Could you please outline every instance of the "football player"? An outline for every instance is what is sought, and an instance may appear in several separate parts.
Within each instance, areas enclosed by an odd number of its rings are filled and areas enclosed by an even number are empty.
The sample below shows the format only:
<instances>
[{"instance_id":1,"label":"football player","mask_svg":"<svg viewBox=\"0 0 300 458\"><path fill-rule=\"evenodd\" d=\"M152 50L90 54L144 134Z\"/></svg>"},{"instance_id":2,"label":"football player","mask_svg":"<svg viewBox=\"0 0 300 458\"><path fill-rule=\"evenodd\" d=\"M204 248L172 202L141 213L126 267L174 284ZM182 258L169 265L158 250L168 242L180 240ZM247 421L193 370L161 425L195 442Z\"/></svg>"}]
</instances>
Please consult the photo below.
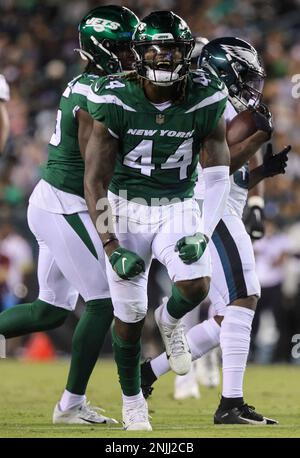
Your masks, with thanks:
<instances>
[{"instance_id":1,"label":"football player","mask_svg":"<svg viewBox=\"0 0 300 458\"><path fill-rule=\"evenodd\" d=\"M59 403L54 408L53 423L75 423L86 424L117 423L114 419L103 416L87 404L85 394L87 383L98 358L105 336L111 324L113 316L109 288L105 271L104 252L96 230L89 216L84 198L84 152L92 126L92 120L87 112L87 94L90 86L99 76L119 72L131 67L133 57L130 47L132 35L138 20L134 13L125 7L113 6L96 7L84 17L79 25L80 56L86 61L87 65L83 73L72 80L63 92L57 114L56 127L49 144L49 157L43 176L31 195L28 210L28 223L39 245L38 275L39 285L39 295L37 300L32 303L19 305L2 313L0 317L0 333L7 338L50 329L60 326L74 309L79 295L84 299L86 306L73 335L71 366L66 388Z\"/></svg>"},{"instance_id":2,"label":"football player","mask_svg":"<svg viewBox=\"0 0 300 458\"><path fill-rule=\"evenodd\" d=\"M172 284L172 294L168 301L156 310L155 317L164 342L171 367L177 374L184 374L190 369L191 357L180 319L207 296L211 274L208 242L223 213L229 190L229 152L225 138L225 123L222 117L227 98L226 86L217 77L188 73L194 41L186 22L170 11L157 11L144 18L133 36L133 49L136 56L137 77L130 80L125 77L100 79L94 83L88 96L88 109L94 119L93 130L87 146L85 177L86 198L91 216L98 229L107 257L107 271L114 308L113 344L123 396L123 420L125 428L131 430L151 430L146 402L142 395L140 381L140 335L147 309L147 276L153 255L167 268ZM201 147L207 152L203 162L203 176L206 186L203 207L203 220L193 194L198 160ZM107 192L109 197L110 206L107 212Z\"/></svg>"},{"instance_id":3,"label":"football player","mask_svg":"<svg viewBox=\"0 0 300 458\"><path fill-rule=\"evenodd\" d=\"M213 272L209 294L210 299L214 307L216 315L191 329L187 334L187 339L192 352L192 359L199 358L217 345L221 344L223 367L223 389L221 401L213 419L216 424L275 424L275 420L269 419L258 413L243 401L243 379L249 350L251 326L260 292L260 287L255 270L255 262L251 240L242 221L243 210L247 199L248 190L265 178L284 172L287 160L288 147L275 156L269 148L262 164L249 174L247 160L271 137L272 129L270 117L265 106L261 104L261 98L265 73L255 49L248 43L237 38L228 37L213 40L203 47L200 60L201 66L218 75L228 88L229 96L224 116L228 124L240 112L249 107L254 110L254 117L257 129L255 133L242 142L230 147L231 161L231 184L229 196L224 213L213 234L209 245L213 263ZM142 383L146 395L151 391L150 384L169 369L169 364L165 353L150 362L146 362L142 368ZM197 199L203 200L204 191L200 172L196 193Z\"/></svg>"}]
</instances>

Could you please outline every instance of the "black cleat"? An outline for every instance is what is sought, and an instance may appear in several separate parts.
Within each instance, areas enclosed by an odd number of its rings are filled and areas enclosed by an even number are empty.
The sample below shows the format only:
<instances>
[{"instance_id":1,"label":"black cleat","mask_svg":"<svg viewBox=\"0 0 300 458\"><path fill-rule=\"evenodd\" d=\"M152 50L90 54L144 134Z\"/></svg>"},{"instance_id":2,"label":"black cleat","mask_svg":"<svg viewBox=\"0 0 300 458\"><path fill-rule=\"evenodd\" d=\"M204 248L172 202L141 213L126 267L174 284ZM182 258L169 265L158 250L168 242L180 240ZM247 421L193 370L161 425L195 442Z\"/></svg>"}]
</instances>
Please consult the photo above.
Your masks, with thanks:
<instances>
[{"instance_id":1,"label":"black cleat","mask_svg":"<svg viewBox=\"0 0 300 458\"><path fill-rule=\"evenodd\" d=\"M273 419L267 418L260 414L255 412L255 408L247 404L243 404L243 405L229 409L225 410L219 406L214 416L214 424L248 424L259 425L278 424L278 421Z\"/></svg>"},{"instance_id":2,"label":"black cleat","mask_svg":"<svg viewBox=\"0 0 300 458\"><path fill-rule=\"evenodd\" d=\"M152 385L157 379L151 367L150 363L151 359L147 359L144 363L141 364L141 387L144 398L146 399L151 396L153 389Z\"/></svg>"}]
</instances>

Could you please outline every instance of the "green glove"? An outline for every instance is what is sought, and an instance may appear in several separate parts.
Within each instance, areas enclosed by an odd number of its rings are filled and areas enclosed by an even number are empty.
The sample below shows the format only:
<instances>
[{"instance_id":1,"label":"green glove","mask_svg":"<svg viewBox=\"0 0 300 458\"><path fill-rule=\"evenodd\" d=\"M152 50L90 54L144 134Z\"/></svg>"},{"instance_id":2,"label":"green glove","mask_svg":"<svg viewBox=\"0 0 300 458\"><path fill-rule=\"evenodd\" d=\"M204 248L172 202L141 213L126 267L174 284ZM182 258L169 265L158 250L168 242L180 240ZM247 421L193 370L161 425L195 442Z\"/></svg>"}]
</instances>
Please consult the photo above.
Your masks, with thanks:
<instances>
[{"instance_id":1,"label":"green glove","mask_svg":"<svg viewBox=\"0 0 300 458\"><path fill-rule=\"evenodd\" d=\"M142 272L145 272L145 264L143 260L136 254L124 248L120 247L113 251L109 258L109 260L114 270L118 275L121 279L128 280L134 277Z\"/></svg>"},{"instance_id":2,"label":"green glove","mask_svg":"<svg viewBox=\"0 0 300 458\"><path fill-rule=\"evenodd\" d=\"M191 264L197 261L203 254L207 246L209 240L207 236L199 232L191 236L186 236L177 241L175 248L176 253L178 250L180 259L186 264Z\"/></svg>"}]
</instances>

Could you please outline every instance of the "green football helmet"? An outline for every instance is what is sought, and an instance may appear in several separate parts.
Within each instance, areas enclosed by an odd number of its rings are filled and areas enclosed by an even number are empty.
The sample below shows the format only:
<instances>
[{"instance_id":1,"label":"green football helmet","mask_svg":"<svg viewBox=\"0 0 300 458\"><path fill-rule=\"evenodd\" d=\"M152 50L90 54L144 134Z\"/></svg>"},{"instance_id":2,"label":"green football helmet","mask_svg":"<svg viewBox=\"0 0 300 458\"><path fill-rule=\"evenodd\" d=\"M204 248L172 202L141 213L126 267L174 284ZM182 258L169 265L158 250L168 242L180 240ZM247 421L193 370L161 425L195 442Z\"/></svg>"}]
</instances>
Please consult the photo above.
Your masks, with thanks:
<instances>
[{"instance_id":1,"label":"green football helmet","mask_svg":"<svg viewBox=\"0 0 300 458\"><path fill-rule=\"evenodd\" d=\"M225 37L212 40L203 47L199 60L199 66L206 67L215 72L220 79L224 82L228 89L230 100L238 112L251 107L255 109L260 105L264 83L264 80L266 76L265 71L261 63L257 52L254 47L247 42L241 39L233 37Z\"/></svg>"},{"instance_id":2,"label":"green football helmet","mask_svg":"<svg viewBox=\"0 0 300 458\"><path fill-rule=\"evenodd\" d=\"M80 49L75 50L79 52L82 59L87 60L94 64L97 68L108 74L116 73L124 70L131 69L129 65L135 61L130 46L133 33L139 21L136 15L128 8L114 5L101 6L94 9L84 16L79 25L79 37Z\"/></svg>"},{"instance_id":3,"label":"green football helmet","mask_svg":"<svg viewBox=\"0 0 300 458\"><path fill-rule=\"evenodd\" d=\"M171 11L157 11L150 14L144 18L136 29L132 41L132 48L134 52L136 60L136 69L139 75L157 85L164 86L169 86L181 80L187 75L190 64L191 55L194 45L194 40L190 30L185 21Z\"/></svg>"}]
</instances>

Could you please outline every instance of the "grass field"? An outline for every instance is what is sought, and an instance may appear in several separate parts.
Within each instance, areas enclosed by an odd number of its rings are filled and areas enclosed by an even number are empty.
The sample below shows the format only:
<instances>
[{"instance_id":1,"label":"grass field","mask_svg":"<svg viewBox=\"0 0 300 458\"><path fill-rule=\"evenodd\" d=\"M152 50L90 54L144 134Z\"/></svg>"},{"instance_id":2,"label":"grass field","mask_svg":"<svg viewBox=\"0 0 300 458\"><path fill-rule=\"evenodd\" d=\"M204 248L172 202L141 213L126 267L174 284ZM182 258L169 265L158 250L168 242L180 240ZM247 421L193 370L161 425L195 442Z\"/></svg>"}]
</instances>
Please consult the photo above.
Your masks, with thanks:
<instances>
[{"instance_id":1,"label":"grass field","mask_svg":"<svg viewBox=\"0 0 300 458\"><path fill-rule=\"evenodd\" d=\"M0 359L1 396L0 401L0 437L77 437L81 438L90 437L120 438L133 437L189 438L194 437L220 438L245 437L300 437L300 366L272 366L266 367L250 366L247 373L245 391L247 395L247 402L256 406L257 410L279 420L280 425L259 427L255 426L213 426L212 417L218 403L219 389L201 389L201 399L178 402L172 400L173 374L168 374L158 382L149 405L152 420L153 432L124 432L121 428L100 426L95 427L85 426L51 425L52 410L64 387L69 361L56 361L52 363L27 363ZM94 405L104 407L111 416L120 419L121 407L119 387L115 367L111 361L104 361L99 364L94 372L88 391L88 397Z\"/></svg>"}]
</instances>

